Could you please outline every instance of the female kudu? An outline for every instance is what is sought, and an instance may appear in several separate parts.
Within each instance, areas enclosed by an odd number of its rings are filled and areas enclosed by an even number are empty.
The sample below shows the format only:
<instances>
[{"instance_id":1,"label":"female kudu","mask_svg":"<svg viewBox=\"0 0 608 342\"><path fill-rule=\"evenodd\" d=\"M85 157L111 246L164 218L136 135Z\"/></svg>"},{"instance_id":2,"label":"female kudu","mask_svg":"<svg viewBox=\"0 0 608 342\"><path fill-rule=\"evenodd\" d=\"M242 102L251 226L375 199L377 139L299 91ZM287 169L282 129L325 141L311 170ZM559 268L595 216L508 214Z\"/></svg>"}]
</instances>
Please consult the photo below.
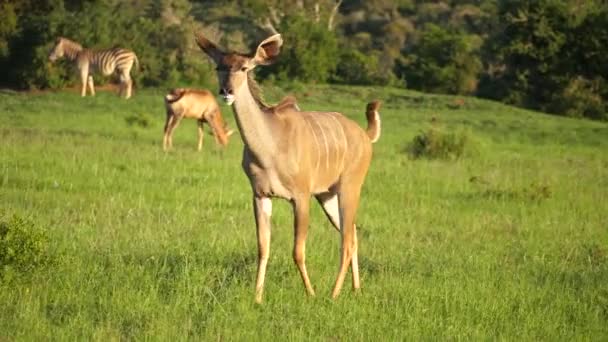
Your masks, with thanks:
<instances>
[{"instance_id":1,"label":"female kudu","mask_svg":"<svg viewBox=\"0 0 608 342\"><path fill-rule=\"evenodd\" d=\"M198 125L198 140L197 151L202 149L204 132L202 124L207 123L211 128L215 137L216 143L224 147L228 144L228 138L233 134L233 130L228 130L223 118L217 102L211 92L204 90L178 88L172 90L164 97L166 110L166 120L164 129L163 144L163 149L166 151L172 147L172 137L174 130L178 125L182 118L190 118L197 119Z\"/></svg>"},{"instance_id":2,"label":"female kudu","mask_svg":"<svg viewBox=\"0 0 608 342\"><path fill-rule=\"evenodd\" d=\"M355 217L359 202L361 188L372 158L372 143L378 139L380 134L379 101L369 103L367 109L368 128L366 132L357 124L338 112L314 112L300 111L291 98L274 107L267 106L260 97L257 86L252 77L254 66L271 64L279 54L283 38L278 34L263 40L252 55L224 52L203 36L197 36L197 44L216 63L221 96L232 107L244 144L242 166L251 183L258 242L258 267L256 285L256 302L261 302L266 268L269 256L270 235L272 206L271 197L279 197L289 200L292 204L294 212L295 239L293 257L309 295L314 295L305 264L305 243L309 221L310 196L315 196L331 222L341 233L341 255L339 271L332 293L332 298L337 297L341 289L349 263L352 267L352 281L354 290L360 288L358 268Z\"/></svg>"}]
</instances>

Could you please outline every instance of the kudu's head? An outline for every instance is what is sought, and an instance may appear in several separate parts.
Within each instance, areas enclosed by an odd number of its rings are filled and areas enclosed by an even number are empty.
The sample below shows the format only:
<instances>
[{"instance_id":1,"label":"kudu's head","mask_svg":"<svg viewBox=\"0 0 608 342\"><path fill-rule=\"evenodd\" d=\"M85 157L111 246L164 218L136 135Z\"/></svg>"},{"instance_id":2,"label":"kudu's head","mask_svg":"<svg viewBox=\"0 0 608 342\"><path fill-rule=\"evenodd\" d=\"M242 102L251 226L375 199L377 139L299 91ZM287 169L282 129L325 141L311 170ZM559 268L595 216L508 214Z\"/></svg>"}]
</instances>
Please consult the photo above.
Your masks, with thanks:
<instances>
[{"instance_id":1,"label":"kudu's head","mask_svg":"<svg viewBox=\"0 0 608 342\"><path fill-rule=\"evenodd\" d=\"M52 63L53 62L60 58L64 56L64 43L65 39L61 37L57 38L57 39L53 48L49 54L49 59Z\"/></svg>"},{"instance_id":2,"label":"kudu's head","mask_svg":"<svg viewBox=\"0 0 608 342\"><path fill-rule=\"evenodd\" d=\"M283 41L280 34L274 35L262 41L258 46L255 52L249 55L232 52L225 52L219 49L216 45L199 34L196 38L197 43L202 50L215 62L220 89L219 93L227 104L230 105L235 101L235 95L245 86L247 86L248 73L258 65L268 65L273 63L278 55Z\"/></svg>"}]
</instances>

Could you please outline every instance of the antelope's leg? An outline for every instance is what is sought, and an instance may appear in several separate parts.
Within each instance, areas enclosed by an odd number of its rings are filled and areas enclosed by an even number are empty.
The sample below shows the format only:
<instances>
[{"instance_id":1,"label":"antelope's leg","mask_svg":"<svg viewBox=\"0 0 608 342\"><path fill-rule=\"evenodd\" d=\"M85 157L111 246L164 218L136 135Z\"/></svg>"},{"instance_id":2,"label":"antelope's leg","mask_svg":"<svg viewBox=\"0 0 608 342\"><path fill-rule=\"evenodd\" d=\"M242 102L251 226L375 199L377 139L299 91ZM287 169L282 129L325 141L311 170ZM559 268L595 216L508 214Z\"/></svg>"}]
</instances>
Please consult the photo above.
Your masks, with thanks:
<instances>
[{"instance_id":1,"label":"antelope's leg","mask_svg":"<svg viewBox=\"0 0 608 342\"><path fill-rule=\"evenodd\" d=\"M168 144L168 148L171 149L172 147L172 137L174 129L178 126L182 118L182 116L173 115L171 119L168 123L168 129L166 133L167 137Z\"/></svg>"},{"instance_id":2,"label":"antelope's leg","mask_svg":"<svg viewBox=\"0 0 608 342\"><path fill-rule=\"evenodd\" d=\"M356 228L354 222L359 202L360 189L352 187L342 187L338 196L341 228L341 254L339 271L332 294L332 298L336 298L340 293L348 267L348 264L352 262L353 255L357 252ZM358 264L353 273L353 286L359 286L358 271Z\"/></svg>"},{"instance_id":3,"label":"antelope's leg","mask_svg":"<svg viewBox=\"0 0 608 342\"><path fill-rule=\"evenodd\" d=\"M90 74L88 77L88 83L89 89L91 93L92 97L93 96L95 95L94 82L93 78Z\"/></svg>"},{"instance_id":4,"label":"antelope's leg","mask_svg":"<svg viewBox=\"0 0 608 342\"><path fill-rule=\"evenodd\" d=\"M171 113L167 112L166 122L165 122L163 138L163 150L167 151L169 147L169 128L173 121L174 117Z\"/></svg>"},{"instance_id":5,"label":"antelope's leg","mask_svg":"<svg viewBox=\"0 0 608 342\"><path fill-rule=\"evenodd\" d=\"M340 216L339 211L338 198L337 194L333 193L323 193L315 196L325 213L329 220L337 231L340 232ZM355 242L355 248L353 251L351 263L352 275L352 281L353 289L356 290L360 288L359 272L358 267L358 245L356 231L356 225L354 238Z\"/></svg>"},{"instance_id":6,"label":"antelope's leg","mask_svg":"<svg viewBox=\"0 0 608 342\"><path fill-rule=\"evenodd\" d=\"M309 279L305 263L305 249L307 233L309 222L310 195L306 194L295 199L292 201L294 212L294 244L293 257L301 276L303 282L308 294L312 296L315 294Z\"/></svg>"},{"instance_id":7,"label":"antelope's leg","mask_svg":"<svg viewBox=\"0 0 608 342\"><path fill-rule=\"evenodd\" d=\"M271 233L271 226L272 204L271 199L267 197L256 197L254 194L253 202L256 225L257 238L258 242L258 267L255 292L255 300L258 304L262 302L264 284L266 269L269 257Z\"/></svg>"},{"instance_id":8,"label":"antelope's leg","mask_svg":"<svg viewBox=\"0 0 608 342\"><path fill-rule=\"evenodd\" d=\"M202 120L198 120L197 122L198 130L198 141L197 150L200 151L202 150L203 144L204 131L203 126L203 122Z\"/></svg>"}]
</instances>

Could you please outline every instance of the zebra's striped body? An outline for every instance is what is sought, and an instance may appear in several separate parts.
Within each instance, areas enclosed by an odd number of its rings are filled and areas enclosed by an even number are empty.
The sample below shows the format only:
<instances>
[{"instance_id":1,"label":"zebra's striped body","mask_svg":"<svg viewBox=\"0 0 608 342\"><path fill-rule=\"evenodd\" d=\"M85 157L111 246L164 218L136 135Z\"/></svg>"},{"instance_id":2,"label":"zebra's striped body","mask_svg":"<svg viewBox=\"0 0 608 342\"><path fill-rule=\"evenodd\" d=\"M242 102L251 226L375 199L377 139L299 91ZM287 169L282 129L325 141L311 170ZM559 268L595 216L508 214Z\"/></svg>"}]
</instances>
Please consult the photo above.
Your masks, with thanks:
<instances>
[{"instance_id":1,"label":"zebra's striped body","mask_svg":"<svg viewBox=\"0 0 608 342\"><path fill-rule=\"evenodd\" d=\"M121 93L125 92L125 98L131 98L132 82L130 75L130 71L134 63L138 65L138 60L136 55L133 51L122 48L114 48L103 50L94 50L83 48L80 44L65 38L58 38L55 46L49 56L50 61L54 61L64 56L75 63L80 73L82 85L81 90L81 96L86 96L87 83L90 90L91 94L95 95L93 79L92 75L96 70L105 76L108 76L116 72L120 76L121 88Z\"/></svg>"}]
</instances>

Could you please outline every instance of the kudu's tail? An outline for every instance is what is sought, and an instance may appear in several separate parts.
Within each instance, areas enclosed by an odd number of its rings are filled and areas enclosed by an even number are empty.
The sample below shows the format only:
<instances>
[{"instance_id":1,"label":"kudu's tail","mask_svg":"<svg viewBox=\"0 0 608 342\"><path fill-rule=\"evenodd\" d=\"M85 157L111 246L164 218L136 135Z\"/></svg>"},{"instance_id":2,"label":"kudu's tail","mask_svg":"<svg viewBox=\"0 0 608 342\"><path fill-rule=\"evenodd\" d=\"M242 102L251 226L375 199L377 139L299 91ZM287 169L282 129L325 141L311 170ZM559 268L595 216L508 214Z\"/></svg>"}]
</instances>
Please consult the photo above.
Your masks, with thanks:
<instances>
[{"instance_id":1,"label":"kudu's tail","mask_svg":"<svg viewBox=\"0 0 608 342\"><path fill-rule=\"evenodd\" d=\"M375 100L367 104L366 115L368 123L367 129L367 133L372 143L375 143L379 138L381 134L381 122L380 115L378 111L380 107L381 103L379 100Z\"/></svg>"},{"instance_id":2,"label":"kudu's tail","mask_svg":"<svg viewBox=\"0 0 608 342\"><path fill-rule=\"evenodd\" d=\"M177 88L169 91L169 93L165 96L165 100L167 104L170 104L180 100L184 95L187 91L187 89L181 88Z\"/></svg>"}]
</instances>

